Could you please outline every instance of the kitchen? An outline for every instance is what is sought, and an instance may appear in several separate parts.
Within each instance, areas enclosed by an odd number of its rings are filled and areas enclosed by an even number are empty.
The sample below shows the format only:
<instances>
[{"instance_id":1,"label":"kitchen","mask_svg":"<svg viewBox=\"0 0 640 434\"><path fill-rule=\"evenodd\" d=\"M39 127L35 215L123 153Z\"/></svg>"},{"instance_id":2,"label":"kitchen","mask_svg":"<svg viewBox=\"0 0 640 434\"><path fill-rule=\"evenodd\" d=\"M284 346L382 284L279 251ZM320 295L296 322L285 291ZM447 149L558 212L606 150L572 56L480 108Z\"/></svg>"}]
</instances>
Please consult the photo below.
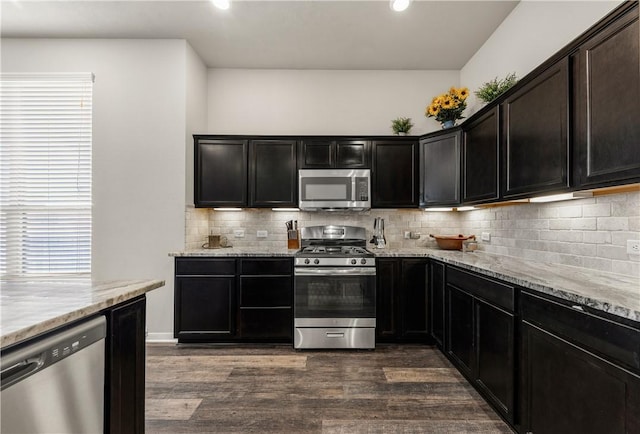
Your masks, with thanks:
<instances>
[{"instance_id":1,"label":"kitchen","mask_svg":"<svg viewBox=\"0 0 640 434\"><path fill-rule=\"evenodd\" d=\"M436 123L423 117L424 108L433 95L460 83L473 89L487 79L514 70L522 77L616 6L602 3L542 5L521 2L465 67L446 71L396 71L300 69L271 70L208 68L185 40L117 39L26 39L2 37L2 71L92 70L96 73L94 127L94 217L92 275L98 280L156 277L167 281L165 287L148 294L147 338L157 341L173 339L173 259L166 253L199 248L212 230L225 234L234 246L264 245L269 248L281 248L287 242L284 222L296 218L301 226L335 223L335 215L279 212L254 209L226 213L193 207L193 134L208 132L218 134L343 134L389 134L389 120L407 111L417 124L414 134L424 134L439 128ZM388 248L412 248L427 245L429 233L491 233L491 242L481 245L481 250L544 261L551 251L551 262L564 263L637 277L638 261L622 250L627 239L638 239L637 191L600 197L570 204L512 206L461 213L427 213L417 210L376 210L363 214L339 215L340 223L372 229L374 217L384 217ZM313 110L293 103L302 95L313 104ZM420 240L404 239L404 231L421 232ZM540 21L554 30L539 36ZM245 229L244 238L234 238L234 229ZM258 240L257 230L267 230L267 239ZM55 33L51 35L73 38L73 34ZM274 111L274 94L281 100ZM547 250L534 248L546 242ZM568 22L564 16L576 17Z\"/></svg>"}]
</instances>

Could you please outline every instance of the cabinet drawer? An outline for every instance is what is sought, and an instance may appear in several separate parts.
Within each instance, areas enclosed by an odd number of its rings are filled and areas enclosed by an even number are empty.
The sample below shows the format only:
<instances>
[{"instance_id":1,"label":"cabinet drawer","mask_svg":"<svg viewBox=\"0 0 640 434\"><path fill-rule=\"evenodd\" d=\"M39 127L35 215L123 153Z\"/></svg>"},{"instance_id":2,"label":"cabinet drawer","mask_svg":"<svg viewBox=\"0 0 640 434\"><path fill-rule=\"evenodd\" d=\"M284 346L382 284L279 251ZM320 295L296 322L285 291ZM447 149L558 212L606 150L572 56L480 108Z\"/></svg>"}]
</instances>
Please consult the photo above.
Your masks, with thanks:
<instances>
[{"instance_id":1,"label":"cabinet drawer","mask_svg":"<svg viewBox=\"0 0 640 434\"><path fill-rule=\"evenodd\" d=\"M514 296L514 287L488 278L483 277L455 268L448 266L446 276L447 283L455 286L468 292L473 295L483 299L511 312L513 312L515 307Z\"/></svg>"},{"instance_id":2,"label":"cabinet drawer","mask_svg":"<svg viewBox=\"0 0 640 434\"><path fill-rule=\"evenodd\" d=\"M191 258L187 259L183 258L176 258L176 269L175 271L176 275L235 275L236 262L235 259L224 259L202 258Z\"/></svg>"},{"instance_id":3,"label":"cabinet drawer","mask_svg":"<svg viewBox=\"0 0 640 434\"><path fill-rule=\"evenodd\" d=\"M242 276L240 279L240 307L268 307L291 306L292 302L292 279L289 277L254 277Z\"/></svg>"},{"instance_id":4,"label":"cabinet drawer","mask_svg":"<svg viewBox=\"0 0 640 434\"><path fill-rule=\"evenodd\" d=\"M276 258L262 258L258 259L240 259L240 275L292 275L292 270L293 266L291 258L284 259Z\"/></svg>"},{"instance_id":5,"label":"cabinet drawer","mask_svg":"<svg viewBox=\"0 0 640 434\"><path fill-rule=\"evenodd\" d=\"M523 291L521 300L522 308L522 320L547 330L633 370L636 373L640 372L640 329L638 329L611 321L580 310L581 306L570 307Z\"/></svg>"},{"instance_id":6,"label":"cabinet drawer","mask_svg":"<svg viewBox=\"0 0 640 434\"><path fill-rule=\"evenodd\" d=\"M292 313L291 308L259 309L253 309L241 308L240 319L241 334L243 339L284 339L288 341L292 341Z\"/></svg>"}]
</instances>

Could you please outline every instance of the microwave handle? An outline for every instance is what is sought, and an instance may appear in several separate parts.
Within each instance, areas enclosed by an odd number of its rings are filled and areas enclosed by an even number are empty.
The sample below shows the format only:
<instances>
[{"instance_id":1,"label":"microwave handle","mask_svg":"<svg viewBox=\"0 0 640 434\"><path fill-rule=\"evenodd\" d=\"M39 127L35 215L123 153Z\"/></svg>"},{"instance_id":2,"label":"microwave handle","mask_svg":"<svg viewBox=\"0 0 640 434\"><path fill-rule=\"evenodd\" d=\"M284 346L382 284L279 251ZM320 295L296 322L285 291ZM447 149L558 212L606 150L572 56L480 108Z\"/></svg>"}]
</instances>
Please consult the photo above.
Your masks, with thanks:
<instances>
[{"instance_id":1,"label":"microwave handle","mask_svg":"<svg viewBox=\"0 0 640 434\"><path fill-rule=\"evenodd\" d=\"M357 177L353 176L351 178L351 201L356 201L356 199Z\"/></svg>"}]
</instances>

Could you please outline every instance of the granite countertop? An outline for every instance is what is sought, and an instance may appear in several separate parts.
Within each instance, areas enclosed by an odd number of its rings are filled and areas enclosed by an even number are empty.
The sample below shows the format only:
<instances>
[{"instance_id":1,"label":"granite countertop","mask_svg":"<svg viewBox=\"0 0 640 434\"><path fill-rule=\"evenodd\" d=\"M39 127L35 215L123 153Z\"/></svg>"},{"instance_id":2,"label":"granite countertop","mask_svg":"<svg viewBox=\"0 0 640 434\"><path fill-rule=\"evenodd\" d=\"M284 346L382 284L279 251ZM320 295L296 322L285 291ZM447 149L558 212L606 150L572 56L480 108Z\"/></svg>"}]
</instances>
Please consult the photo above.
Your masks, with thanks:
<instances>
[{"instance_id":1,"label":"granite countertop","mask_svg":"<svg viewBox=\"0 0 640 434\"><path fill-rule=\"evenodd\" d=\"M467 253L423 247L419 248L370 250L378 257L424 257L434 259L529 289L581 304L625 318L640 322L640 278L563 265L533 261L519 258L496 255L478 251ZM196 257L201 256L293 256L297 251L283 248L263 248L259 247L235 248L213 250L203 249L171 253L170 256Z\"/></svg>"},{"instance_id":2,"label":"granite countertop","mask_svg":"<svg viewBox=\"0 0 640 434\"><path fill-rule=\"evenodd\" d=\"M0 349L5 347L91 315L109 307L122 303L159 287L164 286L165 282L161 280L131 280L100 282L95 282L90 279L57 279L1 280L0 303Z\"/></svg>"}]
</instances>

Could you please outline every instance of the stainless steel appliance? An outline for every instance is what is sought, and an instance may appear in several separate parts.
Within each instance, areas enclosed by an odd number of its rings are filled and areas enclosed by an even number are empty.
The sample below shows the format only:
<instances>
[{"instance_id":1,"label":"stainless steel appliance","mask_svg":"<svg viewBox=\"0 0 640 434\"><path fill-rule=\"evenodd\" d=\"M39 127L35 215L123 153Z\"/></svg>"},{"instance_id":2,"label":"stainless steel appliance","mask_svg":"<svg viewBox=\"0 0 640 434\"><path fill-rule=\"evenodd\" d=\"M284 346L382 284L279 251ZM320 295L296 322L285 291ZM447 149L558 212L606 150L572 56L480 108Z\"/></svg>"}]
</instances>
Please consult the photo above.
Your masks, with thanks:
<instances>
[{"instance_id":1,"label":"stainless steel appliance","mask_svg":"<svg viewBox=\"0 0 640 434\"><path fill-rule=\"evenodd\" d=\"M1 386L0 397L2 404L1 410L0 433L102 433L104 429L104 383L106 323L104 315L63 331L51 334L26 345L2 354L1 361Z\"/></svg>"},{"instance_id":2,"label":"stainless steel appliance","mask_svg":"<svg viewBox=\"0 0 640 434\"><path fill-rule=\"evenodd\" d=\"M348 210L359 211L371 209L370 169L302 169L298 171L299 181L299 208L307 211L330 210Z\"/></svg>"},{"instance_id":3,"label":"stainless steel appliance","mask_svg":"<svg viewBox=\"0 0 640 434\"><path fill-rule=\"evenodd\" d=\"M376 272L374 255L366 249L366 230L360 227L331 225L307 227L301 229L301 250L295 255L294 280L294 348L299 349L320 349L324 348L341 349L375 349L376 301Z\"/></svg>"}]
</instances>

